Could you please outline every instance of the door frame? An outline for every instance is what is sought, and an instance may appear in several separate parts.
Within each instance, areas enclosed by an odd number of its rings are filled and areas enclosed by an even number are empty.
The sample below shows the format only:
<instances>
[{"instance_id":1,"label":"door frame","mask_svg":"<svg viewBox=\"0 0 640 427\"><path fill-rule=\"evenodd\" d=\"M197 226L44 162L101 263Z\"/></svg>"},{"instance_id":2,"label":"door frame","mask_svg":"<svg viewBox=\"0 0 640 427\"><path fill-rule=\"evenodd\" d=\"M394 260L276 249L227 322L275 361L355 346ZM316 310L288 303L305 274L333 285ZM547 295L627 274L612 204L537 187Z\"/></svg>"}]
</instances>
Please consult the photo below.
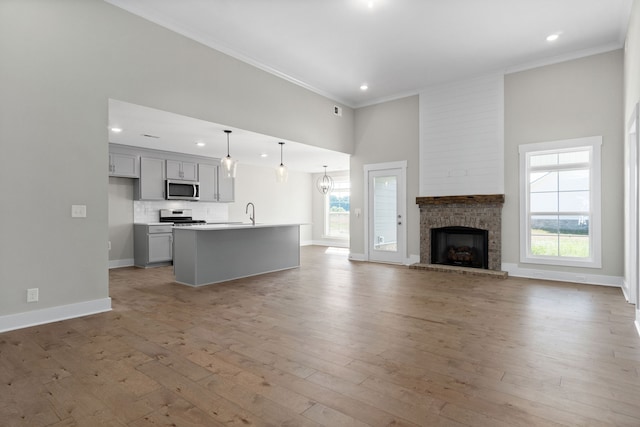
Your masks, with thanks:
<instances>
[{"instance_id":1,"label":"door frame","mask_svg":"<svg viewBox=\"0 0 640 427\"><path fill-rule=\"evenodd\" d=\"M406 178L407 174L407 160L401 161L389 162L364 165L364 213L363 217L364 221L364 260L370 262L369 238L370 240L369 231L370 216L369 207L369 172L374 171L379 171L391 169L400 169L400 175L402 183L398 187L399 194L398 213L402 215L402 221L404 226L399 228L398 233L402 232L403 240L403 245L399 246L398 249L401 259L402 264L408 265L407 256L407 186Z\"/></svg>"},{"instance_id":2,"label":"door frame","mask_svg":"<svg viewBox=\"0 0 640 427\"><path fill-rule=\"evenodd\" d=\"M625 152L626 157L625 178L625 218L626 222L625 231L625 274L623 288L627 301L635 305L638 310L639 297L640 267L640 239L639 235L640 231L639 222L640 218L639 191L640 145L639 130L639 106L637 103L628 122Z\"/></svg>"}]
</instances>

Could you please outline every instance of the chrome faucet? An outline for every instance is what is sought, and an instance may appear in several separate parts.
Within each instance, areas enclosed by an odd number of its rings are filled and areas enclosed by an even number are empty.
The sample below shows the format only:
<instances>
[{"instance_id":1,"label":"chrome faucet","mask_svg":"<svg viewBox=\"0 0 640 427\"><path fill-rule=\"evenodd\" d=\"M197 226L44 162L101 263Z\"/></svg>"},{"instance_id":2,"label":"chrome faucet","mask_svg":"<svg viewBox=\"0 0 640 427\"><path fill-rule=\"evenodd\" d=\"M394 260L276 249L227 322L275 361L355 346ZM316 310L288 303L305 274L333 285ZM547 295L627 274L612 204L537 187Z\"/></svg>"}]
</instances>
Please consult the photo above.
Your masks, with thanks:
<instances>
[{"instance_id":1,"label":"chrome faucet","mask_svg":"<svg viewBox=\"0 0 640 427\"><path fill-rule=\"evenodd\" d=\"M253 203L251 202L249 202L246 206L245 213L248 213L249 206L251 205L252 209L252 213L250 215L250 220L252 221L252 225L256 226L255 225L255 207Z\"/></svg>"}]
</instances>

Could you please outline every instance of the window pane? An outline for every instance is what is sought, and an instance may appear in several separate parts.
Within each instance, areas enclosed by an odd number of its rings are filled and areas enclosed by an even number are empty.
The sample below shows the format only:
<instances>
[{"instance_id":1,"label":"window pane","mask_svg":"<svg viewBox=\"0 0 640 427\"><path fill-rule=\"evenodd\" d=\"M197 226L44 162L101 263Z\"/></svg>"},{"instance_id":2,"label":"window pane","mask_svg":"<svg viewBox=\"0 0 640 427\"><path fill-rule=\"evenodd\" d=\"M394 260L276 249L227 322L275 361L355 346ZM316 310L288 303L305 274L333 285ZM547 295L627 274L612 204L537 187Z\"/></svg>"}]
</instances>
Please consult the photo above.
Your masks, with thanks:
<instances>
[{"instance_id":1,"label":"window pane","mask_svg":"<svg viewBox=\"0 0 640 427\"><path fill-rule=\"evenodd\" d=\"M349 222L350 200L350 182L336 179L333 191L327 196L325 216L325 235L329 237L342 238L349 238Z\"/></svg>"},{"instance_id":2,"label":"window pane","mask_svg":"<svg viewBox=\"0 0 640 427\"><path fill-rule=\"evenodd\" d=\"M589 235L589 216L560 216L558 223L558 231L560 234L583 235Z\"/></svg>"},{"instance_id":3,"label":"window pane","mask_svg":"<svg viewBox=\"0 0 640 427\"><path fill-rule=\"evenodd\" d=\"M573 191L569 192L559 192L559 207L561 212L589 212L589 191Z\"/></svg>"},{"instance_id":4,"label":"window pane","mask_svg":"<svg viewBox=\"0 0 640 427\"><path fill-rule=\"evenodd\" d=\"M567 257L589 257L589 236L582 236L560 235L559 238L559 255Z\"/></svg>"},{"instance_id":5,"label":"window pane","mask_svg":"<svg viewBox=\"0 0 640 427\"><path fill-rule=\"evenodd\" d=\"M534 193L540 192L551 191L558 191L558 172L535 172L530 174L530 191Z\"/></svg>"},{"instance_id":6,"label":"window pane","mask_svg":"<svg viewBox=\"0 0 640 427\"><path fill-rule=\"evenodd\" d=\"M589 169L584 169L582 170L575 170L559 171L559 191L589 190L590 181L589 178Z\"/></svg>"},{"instance_id":7,"label":"window pane","mask_svg":"<svg viewBox=\"0 0 640 427\"><path fill-rule=\"evenodd\" d=\"M531 217L530 223L531 235L535 234L539 235L546 234L557 234L559 229L559 220L558 216L554 215L535 215Z\"/></svg>"},{"instance_id":8,"label":"window pane","mask_svg":"<svg viewBox=\"0 0 640 427\"><path fill-rule=\"evenodd\" d=\"M530 166L541 166L558 165L558 154L545 154L543 155L532 155L530 158Z\"/></svg>"},{"instance_id":9,"label":"window pane","mask_svg":"<svg viewBox=\"0 0 640 427\"><path fill-rule=\"evenodd\" d=\"M558 256L558 235L555 234L551 235L531 235L531 252L533 255L544 256Z\"/></svg>"},{"instance_id":10,"label":"window pane","mask_svg":"<svg viewBox=\"0 0 640 427\"><path fill-rule=\"evenodd\" d=\"M590 161L589 154L589 150L582 151L576 151L561 153L559 155L559 164L585 163L587 163Z\"/></svg>"},{"instance_id":11,"label":"window pane","mask_svg":"<svg viewBox=\"0 0 640 427\"><path fill-rule=\"evenodd\" d=\"M530 212L558 212L558 192L549 192L547 193L531 193L530 206Z\"/></svg>"},{"instance_id":12,"label":"window pane","mask_svg":"<svg viewBox=\"0 0 640 427\"><path fill-rule=\"evenodd\" d=\"M337 237L349 237L349 212L329 212L328 231L328 236Z\"/></svg>"}]
</instances>

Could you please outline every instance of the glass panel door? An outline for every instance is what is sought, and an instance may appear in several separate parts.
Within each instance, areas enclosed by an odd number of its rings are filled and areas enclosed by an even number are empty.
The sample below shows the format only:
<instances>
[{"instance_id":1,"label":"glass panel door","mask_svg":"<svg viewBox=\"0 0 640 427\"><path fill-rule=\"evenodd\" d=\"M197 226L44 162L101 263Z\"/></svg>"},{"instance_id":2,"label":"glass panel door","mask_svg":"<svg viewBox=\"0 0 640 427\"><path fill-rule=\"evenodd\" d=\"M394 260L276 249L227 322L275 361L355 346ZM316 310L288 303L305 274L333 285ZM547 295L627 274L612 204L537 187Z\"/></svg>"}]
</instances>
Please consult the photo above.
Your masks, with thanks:
<instances>
[{"instance_id":1,"label":"glass panel door","mask_svg":"<svg viewBox=\"0 0 640 427\"><path fill-rule=\"evenodd\" d=\"M377 176L373 177L373 203L374 249L379 251L396 252L398 248L397 241L397 180L395 175L388 176Z\"/></svg>"},{"instance_id":2,"label":"glass panel door","mask_svg":"<svg viewBox=\"0 0 640 427\"><path fill-rule=\"evenodd\" d=\"M369 228L368 232L369 260L381 262L400 263L404 262L404 238L405 229L402 205L404 187L402 176L402 169L392 169L372 170L368 171L368 196Z\"/></svg>"}]
</instances>

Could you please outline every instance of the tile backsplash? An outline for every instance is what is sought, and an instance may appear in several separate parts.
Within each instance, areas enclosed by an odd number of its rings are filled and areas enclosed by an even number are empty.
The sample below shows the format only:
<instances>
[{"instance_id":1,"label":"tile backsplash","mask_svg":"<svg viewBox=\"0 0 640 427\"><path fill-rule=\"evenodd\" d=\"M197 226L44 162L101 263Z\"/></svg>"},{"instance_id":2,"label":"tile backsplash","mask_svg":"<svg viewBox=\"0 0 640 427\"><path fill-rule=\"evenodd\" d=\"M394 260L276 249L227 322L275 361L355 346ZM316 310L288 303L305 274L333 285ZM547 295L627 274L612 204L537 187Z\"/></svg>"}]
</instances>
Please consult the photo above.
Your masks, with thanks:
<instances>
[{"instance_id":1,"label":"tile backsplash","mask_svg":"<svg viewBox=\"0 0 640 427\"><path fill-rule=\"evenodd\" d=\"M223 203L199 202L177 201L134 201L134 223L150 223L159 221L159 211L162 209L191 209L193 218L197 220L205 220L208 222L227 222L229 217L228 210L228 205Z\"/></svg>"}]
</instances>

